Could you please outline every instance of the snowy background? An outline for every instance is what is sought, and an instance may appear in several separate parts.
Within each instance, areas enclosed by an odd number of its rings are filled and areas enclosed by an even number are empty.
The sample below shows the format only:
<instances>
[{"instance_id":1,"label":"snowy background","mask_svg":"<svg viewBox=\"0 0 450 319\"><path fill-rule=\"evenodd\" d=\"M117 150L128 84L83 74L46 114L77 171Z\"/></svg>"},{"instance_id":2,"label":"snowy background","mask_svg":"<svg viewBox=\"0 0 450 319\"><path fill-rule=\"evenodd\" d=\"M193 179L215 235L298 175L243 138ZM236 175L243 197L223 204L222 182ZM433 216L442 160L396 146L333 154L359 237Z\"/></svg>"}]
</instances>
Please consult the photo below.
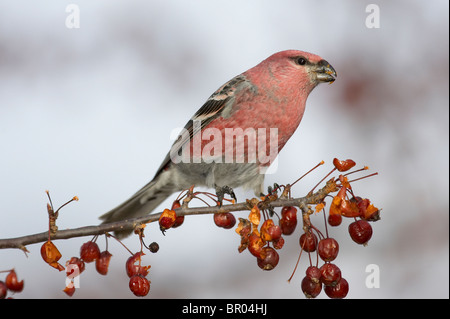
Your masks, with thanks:
<instances>
[{"instance_id":1,"label":"snowy background","mask_svg":"<svg viewBox=\"0 0 450 319\"><path fill-rule=\"evenodd\" d=\"M448 1L266 1L217 0L179 1L11 1L0 0L0 239L44 232L47 226L46 197L44 190L49 189L56 207L77 194L80 200L64 208L57 223L60 229L98 224L98 216L126 199L151 179L171 145L170 134L174 128L183 126L211 93L234 76L252 67L273 53L287 49L298 49L318 54L331 63L339 75L334 85L320 85L310 96L302 123L280 155L277 173L266 177L266 185L291 182L323 159L328 164L295 186L294 195L303 196L330 169L332 157L349 158L378 172L379 176L356 183L354 190L382 209L382 220L374 224L374 234L367 248L354 244L347 233L347 219L341 227L329 230L342 246L336 262L350 285L349 298L449 298L449 90L449 31ZM308 262L303 256L299 270L289 285L286 281L292 272L299 252L298 239L300 229L286 239L277 268L270 272L261 272L250 253L237 254L239 238L234 232L217 228L209 216L187 218L182 227L162 237L155 223L146 228L146 240L159 242L160 252L144 256L144 263L151 264L149 298L304 298L299 286ZM38 244L28 246L30 253L27 258L21 250L0 250L0 270L14 267L20 278L25 279L25 289L16 298L67 298L63 291L66 277L41 261ZM109 249L113 255L108 276L97 275L93 264L88 264L73 298L132 298L123 264L129 255L118 243L109 240ZM79 253L79 248L88 237L54 242L63 254L62 263ZM366 5L376 2L381 11L380 28L366 28ZM80 9L80 29L66 28L66 6L74 2ZM366 288L367 264L380 266L380 288ZM124 243L135 252L139 249L138 239L130 238ZM253 195L241 191L236 194L242 200ZM104 237L98 239L101 250L105 247ZM320 216L312 220L323 228Z\"/></svg>"}]
</instances>

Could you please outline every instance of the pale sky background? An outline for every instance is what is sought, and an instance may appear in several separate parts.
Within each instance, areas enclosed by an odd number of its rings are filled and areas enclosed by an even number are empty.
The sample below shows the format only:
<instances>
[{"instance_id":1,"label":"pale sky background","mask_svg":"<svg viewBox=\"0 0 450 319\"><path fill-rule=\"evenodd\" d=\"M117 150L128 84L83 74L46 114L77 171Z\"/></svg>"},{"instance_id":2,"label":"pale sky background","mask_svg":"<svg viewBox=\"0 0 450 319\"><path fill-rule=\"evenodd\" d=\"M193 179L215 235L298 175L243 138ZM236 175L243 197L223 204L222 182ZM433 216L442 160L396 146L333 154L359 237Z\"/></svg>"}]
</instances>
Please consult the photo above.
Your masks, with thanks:
<instances>
[{"instance_id":1,"label":"pale sky background","mask_svg":"<svg viewBox=\"0 0 450 319\"><path fill-rule=\"evenodd\" d=\"M290 183L323 159L328 164L297 185L293 195L302 196L330 169L332 158L353 158L359 166L368 165L379 176L356 183L353 189L382 209L382 220L373 224L374 234L367 248L354 244L347 233L348 220L329 232L342 246L336 262L350 286L349 298L449 298L449 90L449 31L448 1L287 1L200 0L196 1L10 1L0 0L0 239L46 231L47 226L46 197L44 190L49 189L56 207L77 194L80 200L63 209L57 223L60 229L98 224L98 216L126 199L151 179L171 145L170 131L183 126L213 91L234 76L252 67L273 53L287 49L298 49L315 53L329 61L339 74L334 85L321 85L310 95L302 124L280 154L278 171L266 178L266 185ZM147 298L304 298L299 286L309 261L303 257L298 271L290 284L286 283L298 257L300 228L286 239L277 268L270 272L262 272L249 252L238 254L239 237L234 231L219 229L213 224L212 216L188 217L183 226L162 236L155 223L146 228L146 240L159 242L160 252L144 256L144 263L150 264L151 290ZM65 276L42 262L37 244L28 246L28 258L19 250L0 250L0 270L14 267L20 278L25 279L25 290L15 298L64 298ZM109 241L109 250L113 255L108 276L97 275L94 264L88 264L73 298L133 298L123 266L129 255L117 242ZM89 237L54 242L63 254L62 263L79 253L79 248ZM380 29L367 29L365 7L375 2L381 9ZM66 29L66 5L76 3L80 9L80 29ZM380 267L380 288L367 289L365 267L374 263ZM137 237L124 241L133 251L140 249ZM253 194L237 190L238 199L243 200ZM322 217L317 216L312 221L323 230ZM104 237L97 241L104 250Z\"/></svg>"}]
</instances>

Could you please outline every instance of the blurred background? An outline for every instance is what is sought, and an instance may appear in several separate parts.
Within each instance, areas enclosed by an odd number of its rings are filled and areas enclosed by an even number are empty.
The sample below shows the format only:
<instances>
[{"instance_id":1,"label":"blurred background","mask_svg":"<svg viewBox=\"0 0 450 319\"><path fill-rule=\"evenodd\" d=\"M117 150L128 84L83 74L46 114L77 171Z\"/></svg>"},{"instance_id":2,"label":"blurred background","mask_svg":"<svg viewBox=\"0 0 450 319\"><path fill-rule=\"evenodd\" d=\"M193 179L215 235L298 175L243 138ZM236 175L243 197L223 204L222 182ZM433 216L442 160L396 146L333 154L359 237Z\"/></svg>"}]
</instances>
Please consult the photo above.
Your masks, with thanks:
<instances>
[{"instance_id":1,"label":"blurred background","mask_svg":"<svg viewBox=\"0 0 450 319\"><path fill-rule=\"evenodd\" d=\"M302 197L332 168L332 158L352 158L359 166L368 165L378 176L355 183L353 191L382 208L382 219L373 225L374 235L366 248L352 242L347 231L348 219L340 227L328 229L341 247L336 263L351 287L347 298L449 298L449 292L449 61L449 1L306 1L282 0L112 1L0 1L0 239L42 232L47 230L46 190L50 190L53 202L57 207L77 194L80 200L63 208L57 223L60 229L99 224L98 216L125 200L151 179L172 143L170 134L174 128L182 127L213 91L234 76L252 67L273 53L287 49L298 49L318 54L331 63L338 73L337 81L331 86L321 85L312 92L300 127L280 154L278 170L266 178L266 185L290 183L323 159L326 164L295 186L292 194ZM218 229L209 216L187 217L183 226L162 236L156 223L146 227L146 242L157 241L161 251L144 256L143 263L153 265L150 272L151 290L147 298L304 298L299 285L309 262L305 254L292 281L287 283L298 257L300 229L286 239L277 268L269 272L262 272L249 252L238 254L239 236L232 230ZM46 265L39 255L40 244L28 245L28 257L20 250L0 249L0 270L14 267L19 277L25 279L25 289L15 298L64 298L65 275ZM107 277L97 274L93 264L88 264L73 298L133 298L123 266L130 253L111 239L107 247L113 255ZM54 242L63 255L61 263L79 254L79 248L89 237ZM66 6L75 3L80 11L80 28L66 28ZM380 270L380 288L370 288L365 285L368 264L377 264ZM376 3L380 10L380 28L368 28L366 5ZM141 249L137 237L123 241L133 252ZM237 191L238 200L253 197L252 192ZM315 216L312 221L323 230L322 216ZM106 247L102 236L97 241L101 249ZM161 207L170 205L175 195Z\"/></svg>"}]
</instances>

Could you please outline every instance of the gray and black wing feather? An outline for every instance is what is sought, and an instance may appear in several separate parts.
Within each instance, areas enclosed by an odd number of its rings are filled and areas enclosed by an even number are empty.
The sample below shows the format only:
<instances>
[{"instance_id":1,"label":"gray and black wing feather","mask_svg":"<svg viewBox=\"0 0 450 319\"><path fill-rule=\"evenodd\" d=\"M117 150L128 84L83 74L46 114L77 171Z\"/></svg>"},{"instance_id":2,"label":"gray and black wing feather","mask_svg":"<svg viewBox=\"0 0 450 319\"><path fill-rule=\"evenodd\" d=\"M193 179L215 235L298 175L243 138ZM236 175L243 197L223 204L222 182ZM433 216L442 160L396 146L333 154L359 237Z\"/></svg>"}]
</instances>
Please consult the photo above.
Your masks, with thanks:
<instances>
[{"instance_id":1,"label":"gray and black wing feather","mask_svg":"<svg viewBox=\"0 0 450 319\"><path fill-rule=\"evenodd\" d=\"M244 75L239 75L234 78L225 84L210 96L206 102L202 106L187 123L184 128L189 133L188 135L184 134L179 135L177 139L172 146L171 152L168 153L157 171L155 177L170 164L170 153L174 154L179 152L185 144L192 140L193 136L200 131L216 118L221 116L228 117L234 103L235 97L235 93L245 87L250 87L250 84L247 80ZM194 121L199 121L201 125L194 125Z\"/></svg>"}]
</instances>

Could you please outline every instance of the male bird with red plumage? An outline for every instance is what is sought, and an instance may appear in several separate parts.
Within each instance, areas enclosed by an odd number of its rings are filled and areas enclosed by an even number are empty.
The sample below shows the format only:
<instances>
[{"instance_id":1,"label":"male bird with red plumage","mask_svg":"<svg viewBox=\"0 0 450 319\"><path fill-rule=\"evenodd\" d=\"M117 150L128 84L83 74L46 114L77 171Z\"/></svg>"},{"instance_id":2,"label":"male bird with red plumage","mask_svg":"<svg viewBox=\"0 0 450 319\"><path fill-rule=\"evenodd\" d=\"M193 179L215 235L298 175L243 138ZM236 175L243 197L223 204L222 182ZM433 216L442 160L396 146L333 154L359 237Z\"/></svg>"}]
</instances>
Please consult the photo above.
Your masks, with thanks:
<instances>
[{"instance_id":1,"label":"male bird with red plumage","mask_svg":"<svg viewBox=\"0 0 450 319\"><path fill-rule=\"evenodd\" d=\"M230 80L211 95L185 126L185 134L180 135L161 165L153 179L125 202L100 217L105 223L143 216L148 214L169 196L175 192L194 186L204 186L217 189L242 187L246 189L253 189L256 195L263 193L264 174L262 168L269 166L300 124L308 95L320 82L332 83L336 76L336 71L328 62L315 54L294 50L288 50L275 53L254 67ZM202 151L208 141L202 137L200 141L201 149L196 151L194 145L197 138L207 131L220 132L223 139L226 129L249 129L277 129L276 142L268 134L262 139L266 150L270 149L270 143L277 142L277 152L264 162L260 161L258 156L253 156L251 161L236 161L231 163L224 160L227 151L235 152L239 146L224 140L220 141L223 147L219 159L216 153L213 160L202 158ZM174 156L187 149L191 160L173 161ZM115 232L121 237L128 235L130 230ZM243 157L247 158L251 155L245 145Z\"/></svg>"}]
</instances>

